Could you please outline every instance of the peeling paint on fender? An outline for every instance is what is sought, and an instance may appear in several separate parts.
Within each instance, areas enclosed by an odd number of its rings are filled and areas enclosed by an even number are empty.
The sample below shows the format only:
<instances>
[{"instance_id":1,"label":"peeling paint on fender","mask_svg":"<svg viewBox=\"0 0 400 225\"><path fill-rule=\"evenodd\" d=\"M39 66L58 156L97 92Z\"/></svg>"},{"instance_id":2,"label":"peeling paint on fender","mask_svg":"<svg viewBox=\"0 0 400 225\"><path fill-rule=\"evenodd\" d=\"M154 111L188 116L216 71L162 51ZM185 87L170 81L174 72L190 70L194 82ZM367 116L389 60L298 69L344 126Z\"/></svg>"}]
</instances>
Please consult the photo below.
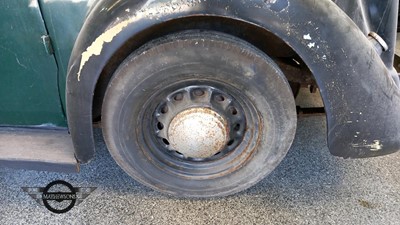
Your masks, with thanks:
<instances>
[{"instance_id":1,"label":"peeling paint on fender","mask_svg":"<svg viewBox=\"0 0 400 225\"><path fill-rule=\"evenodd\" d=\"M373 151L377 151L381 150L383 146L380 142L379 140L374 140L374 143L370 145L368 145L371 149L369 150Z\"/></svg>"},{"instance_id":2,"label":"peeling paint on fender","mask_svg":"<svg viewBox=\"0 0 400 225\"><path fill-rule=\"evenodd\" d=\"M362 144L352 144L352 147L357 148L370 148L370 151L378 151L382 149L383 149L383 145L382 144L379 140L374 140L372 144L367 144L367 141L365 140L364 139Z\"/></svg>"},{"instance_id":3,"label":"peeling paint on fender","mask_svg":"<svg viewBox=\"0 0 400 225\"><path fill-rule=\"evenodd\" d=\"M265 0L263 1L267 4L267 8L268 8L273 11L277 12L281 12L286 10L289 6L290 4L288 0Z\"/></svg>"},{"instance_id":4,"label":"peeling paint on fender","mask_svg":"<svg viewBox=\"0 0 400 225\"><path fill-rule=\"evenodd\" d=\"M94 55L100 55L101 52L105 43L108 43L112 41L114 37L124 29L127 25L133 21L130 20L126 20L124 21L119 23L96 38L96 39L82 54L79 70L77 74L77 78L80 82L80 78L81 72L84 66L89 59Z\"/></svg>"},{"instance_id":5,"label":"peeling paint on fender","mask_svg":"<svg viewBox=\"0 0 400 225\"><path fill-rule=\"evenodd\" d=\"M130 18L116 24L116 25L109 29L99 36L96 39L81 55L81 59L79 69L77 75L77 80L80 81L81 75L83 68L90 58L95 55L97 56L101 54L104 44L110 42L126 27L131 23L135 22L138 18L145 17L152 19L159 20L159 16L167 13L171 13L177 9L182 10L187 10L202 2L202 0L192 1L187 1L183 0L179 1L174 1L169 3L161 2L153 0L146 3L141 10L139 10ZM127 8L125 11L129 13L131 9Z\"/></svg>"},{"instance_id":6,"label":"peeling paint on fender","mask_svg":"<svg viewBox=\"0 0 400 225\"><path fill-rule=\"evenodd\" d=\"M313 43L309 43L307 46L310 48L316 47L315 46L315 42L311 42Z\"/></svg>"},{"instance_id":7,"label":"peeling paint on fender","mask_svg":"<svg viewBox=\"0 0 400 225\"><path fill-rule=\"evenodd\" d=\"M312 40L311 35L309 33L305 35L303 35L303 39L308 40Z\"/></svg>"}]
</instances>

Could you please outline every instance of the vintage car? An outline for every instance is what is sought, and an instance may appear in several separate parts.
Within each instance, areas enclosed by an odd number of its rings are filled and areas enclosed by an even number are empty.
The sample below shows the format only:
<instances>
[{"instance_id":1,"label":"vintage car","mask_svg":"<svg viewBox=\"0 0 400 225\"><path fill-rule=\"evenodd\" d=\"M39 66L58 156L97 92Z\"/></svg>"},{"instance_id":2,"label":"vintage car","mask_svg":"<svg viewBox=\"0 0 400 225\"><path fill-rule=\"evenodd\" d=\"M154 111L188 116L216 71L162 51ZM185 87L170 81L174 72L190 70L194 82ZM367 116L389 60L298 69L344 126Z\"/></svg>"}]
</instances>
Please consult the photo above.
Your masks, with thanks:
<instances>
[{"instance_id":1,"label":"vintage car","mask_svg":"<svg viewBox=\"0 0 400 225\"><path fill-rule=\"evenodd\" d=\"M332 155L347 158L360 158L387 155L400 149L400 95L398 74L393 64L396 39L398 12L398 1L386 0L231 0L2 0L0 4L1 29L0 42L0 165L8 167L66 172L79 171L79 165L89 162L96 155L92 124L100 124L108 149L115 160L131 177L152 188L171 195L193 197L206 197L230 195L250 187L268 175L286 155L295 135L297 119L295 97L300 85L307 85L321 93L327 120L327 144Z\"/></svg>"}]
</instances>

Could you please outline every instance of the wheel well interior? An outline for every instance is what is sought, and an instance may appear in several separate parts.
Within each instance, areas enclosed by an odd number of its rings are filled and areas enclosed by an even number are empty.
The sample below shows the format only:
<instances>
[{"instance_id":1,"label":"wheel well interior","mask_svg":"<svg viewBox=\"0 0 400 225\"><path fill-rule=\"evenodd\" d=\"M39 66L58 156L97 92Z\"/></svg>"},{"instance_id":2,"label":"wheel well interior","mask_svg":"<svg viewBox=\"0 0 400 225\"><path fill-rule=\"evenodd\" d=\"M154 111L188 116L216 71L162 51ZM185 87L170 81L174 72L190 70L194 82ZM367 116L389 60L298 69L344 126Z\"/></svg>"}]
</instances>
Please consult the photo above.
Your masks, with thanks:
<instances>
[{"instance_id":1,"label":"wheel well interior","mask_svg":"<svg viewBox=\"0 0 400 225\"><path fill-rule=\"evenodd\" d=\"M114 72L125 58L134 51L147 42L152 40L169 34L192 29L217 31L229 34L245 40L264 52L276 62L290 81L303 84L316 84L308 68L295 51L278 37L272 33L256 25L244 21L221 17L203 16L192 16L194 17L181 18L169 21L163 23L149 28L125 42L123 46L116 51L103 70L96 85L93 101L92 113L94 122L101 121L101 109L104 96L109 82Z\"/></svg>"}]
</instances>

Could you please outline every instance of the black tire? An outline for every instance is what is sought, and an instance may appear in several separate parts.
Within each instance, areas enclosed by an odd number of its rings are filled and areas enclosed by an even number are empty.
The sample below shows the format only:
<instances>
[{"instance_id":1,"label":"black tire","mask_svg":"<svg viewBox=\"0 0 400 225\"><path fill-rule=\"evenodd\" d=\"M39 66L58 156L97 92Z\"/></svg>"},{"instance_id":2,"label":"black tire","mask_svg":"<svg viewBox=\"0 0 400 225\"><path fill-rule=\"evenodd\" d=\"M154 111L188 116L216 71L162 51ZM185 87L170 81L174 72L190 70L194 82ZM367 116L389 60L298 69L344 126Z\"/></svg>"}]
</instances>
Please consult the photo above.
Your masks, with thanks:
<instances>
[{"instance_id":1,"label":"black tire","mask_svg":"<svg viewBox=\"0 0 400 225\"><path fill-rule=\"evenodd\" d=\"M106 91L102 112L102 121L105 140L113 158L128 174L141 183L159 191L177 196L200 197L225 196L241 191L253 185L268 175L280 162L286 154L294 138L297 120L294 99L289 84L277 65L266 55L245 41L222 33L212 32L189 31L172 35L153 41L133 53L118 67ZM169 143L158 136L162 127L156 125L161 113L169 113L162 108L174 101L171 96L177 95L175 90L182 90L191 97L192 90L200 87L210 92L208 101L188 99L185 104L210 108L216 107L216 111L230 108L232 115L224 111L221 115L227 113L227 121L237 120L242 126L236 129L229 125L229 134L232 139L223 149L214 156L200 160L182 156L168 148ZM230 100L225 103L232 106L220 106L213 101L215 93L220 93ZM232 114L232 108L238 111ZM178 111L174 108L169 111Z\"/></svg>"}]
</instances>

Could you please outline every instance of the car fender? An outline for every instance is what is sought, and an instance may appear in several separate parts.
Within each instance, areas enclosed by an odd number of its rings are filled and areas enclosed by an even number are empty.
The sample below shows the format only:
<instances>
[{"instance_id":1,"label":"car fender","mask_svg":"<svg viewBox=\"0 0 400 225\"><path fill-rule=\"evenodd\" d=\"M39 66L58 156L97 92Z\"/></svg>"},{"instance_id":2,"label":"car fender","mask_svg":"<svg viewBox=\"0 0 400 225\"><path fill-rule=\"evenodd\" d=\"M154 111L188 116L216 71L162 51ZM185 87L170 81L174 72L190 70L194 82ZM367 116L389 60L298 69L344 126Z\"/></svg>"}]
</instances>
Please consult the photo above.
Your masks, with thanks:
<instances>
[{"instance_id":1,"label":"car fender","mask_svg":"<svg viewBox=\"0 0 400 225\"><path fill-rule=\"evenodd\" d=\"M106 65L127 42L134 42L145 36L155 27L167 22L195 16L207 17L226 18L251 24L273 33L294 49L298 53L314 75L320 90L327 116L327 124L328 146L331 153L336 156L356 158L383 155L397 151L400 146L400 122L399 118L400 106L400 93L387 68L368 39L347 15L339 7L329 0L273 0L228 1L216 0L138 1L122 0L118 1L104 0L98 2L90 12L78 37L71 56L68 69L66 98L68 123L74 146L77 159L82 163L88 162L94 156L94 146L92 122L92 112L93 96L97 82Z\"/></svg>"}]
</instances>

